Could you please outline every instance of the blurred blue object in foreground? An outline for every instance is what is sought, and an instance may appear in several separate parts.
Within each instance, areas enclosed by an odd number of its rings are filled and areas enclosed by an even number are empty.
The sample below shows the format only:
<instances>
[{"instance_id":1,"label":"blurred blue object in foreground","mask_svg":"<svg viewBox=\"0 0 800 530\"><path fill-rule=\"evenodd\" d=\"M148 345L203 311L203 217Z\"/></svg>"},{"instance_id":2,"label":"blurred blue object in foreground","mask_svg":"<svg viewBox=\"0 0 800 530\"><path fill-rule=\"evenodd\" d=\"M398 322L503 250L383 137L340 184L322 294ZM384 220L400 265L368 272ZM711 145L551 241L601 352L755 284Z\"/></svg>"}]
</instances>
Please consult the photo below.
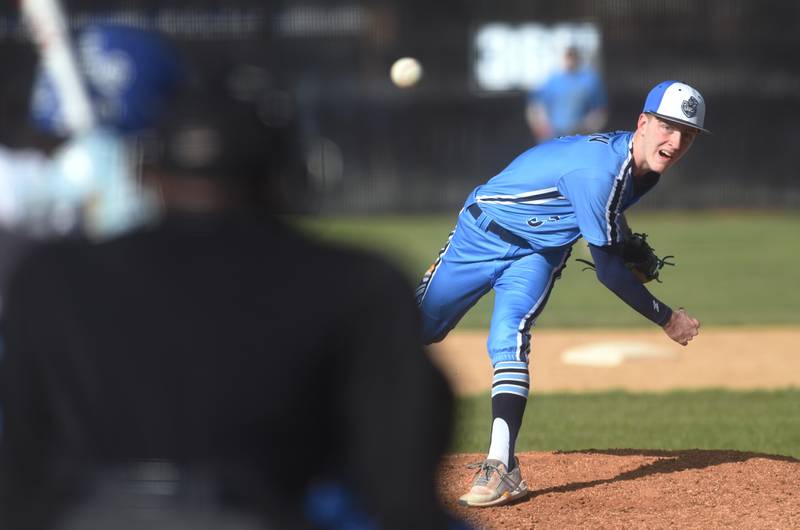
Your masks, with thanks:
<instances>
[{"instance_id":1,"label":"blurred blue object in foreground","mask_svg":"<svg viewBox=\"0 0 800 530\"><path fill-rule=\"evenodd\" d=\"M306 498L306 514L311 523L322 529L331 530L379 530L378 526L370 520L358 503L357 499L342 483L332 480L324 480L316 483L309 487Z\"/></svg>"},{"instance_id":2,"label":"blurred blue object in foreground","mask_svg":"<svg viewBox=\"0 0 800 530\"><path fill-rule=\"evenodd\" d=\"M334 480L317 481L309 487L306 496L305 509L308 520L317 528L327 530L380 530L380 526L368 516L360 504L357 497L341 482ZM472 530L472 528L463 521L451 519L446 530Z\"/></svg>"}]
</instances>

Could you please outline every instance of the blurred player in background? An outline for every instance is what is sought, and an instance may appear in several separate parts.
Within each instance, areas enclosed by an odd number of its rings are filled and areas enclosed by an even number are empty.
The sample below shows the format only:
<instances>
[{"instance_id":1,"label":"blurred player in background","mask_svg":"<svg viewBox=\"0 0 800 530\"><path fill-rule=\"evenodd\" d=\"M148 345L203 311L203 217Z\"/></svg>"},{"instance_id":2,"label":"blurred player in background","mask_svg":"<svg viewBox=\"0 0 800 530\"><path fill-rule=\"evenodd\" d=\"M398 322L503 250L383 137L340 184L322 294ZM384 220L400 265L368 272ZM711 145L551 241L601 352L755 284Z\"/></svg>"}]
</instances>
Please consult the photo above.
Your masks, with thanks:
<instances>
[{"instance_id":1,"label":"blurred player in background","mask_svg":"<svg viewBox=\"0 0 800 530\"><path fill-rule=\"evenodd\" d=\"M154 125L163 112L165 103L176 88L181 75L177 53L156 33L114 24L93 24L80 31L75 38L76 65L90 105L91 121L89 126L76 130L70 126L66 111L72 104L58 88L53 71L42 61L38 68L30 102L30 112L36 146L20 150L0 149L0 302L8 273L33 243L56 237L87 237L96 241L116 236L153 219L158 213L158 199L142 187L140 180L141 134Z\"/></svg>"},{"instance_id":2,"label":"blurred player in background","mask_svg":"<svg viewBox=\"0 0 800 530\"><path fill-rule=\"evenodd\" d=\"M526 109L526 120L537 142L543 142L555 137L594 132L603 129L607 119L607 95L600 76L588 65L582 65L580 51L577 47L571 46L564 51L564 69L553 75L538 89L532 90L529 94Z\"/></svg>"},{"instance_id":3,"label":"blurred player in background","mask_svg":"<svg viewBox=\"0 0 800 530\"><path fill-rule=\"evenodd\" d=\"M0 370L0 386L5 428L0 446L0 527L9 530L24 528L192 529L317 528L452 528L435 495L435 470L449 435L452 396L442 375L434 368L418 343L419 322L411 291L398 272L374 257L307 241L273 217L274 183L296 168L296 144L291 122L272 128L261 90L232 94L225 91L236 68L232 65L216 77L189 84L144 147L144 183L162 199L165 214L158 221L101 242L59 241L42 245L23 262L11 284L3 329L8 346Z\"/></svg>"},{"instance_id":4,"label":"blurred player in background","mask_svg":"<svg viewBox=\"0 0 800 530\"><path fill-rule=\"evenodd\" d=\"M675 311L653 296L626 265L620 250L629 232L623 213L656 185L661 175L687 153L699 131L704 131L705 102L699 92L686 84L668 80L651 89L633 133L624 131L558 138L524 152L496 176L470 194L459 216L457 226L436 262L424 276L417 292L423 323L423 339L426 344L442 340L472 305L492 288L496 295L487 345L494 371L491 393L493 419L488 457L480 464L471 489L459 501L467 506L489 506L507 503L528 493L514 450L529 392L530 330L541 313L577 239L585 237L595 262L598 280L647 319L660 326L669 337L684 346L698 333L699 323L682 309Z\"/></svg>"},{"instance_id":5,"label":"blurred player in background","mask_svg":"<svg viewBox=\"0 0 800 530\"><path fill-rule=\"evenodd\" d=\"M77 205L78 217L74 222L91 238L100 239L120 234L151 218L155 207L152 198L143 196L140 184L140 150L138 134L155 125L181 78L180 63L177 52L156 33L122 25L100 24L84 28L75 39L76 59L93 112L94 126L84 131L72 132L65 122L65 109L69 104L58 91L51 72L42 69L34 87L31 106L33 120L40 130L66 140L53 156L53 173L50 177L50 194L70 205Z\"/></svg>"},{"instance_id":6,"label":"blurred player in background","mask_svg":"<svg viewBox=\"0 0 800 530\"><path fill-rule=\"evenodd\" d=\"M34 178L4 171L0 183L6 191L0 216L5 224L38 234L55 235L81 231L94 238L111 237L137 225L141 218L152 214L152 204L144 203L138 187L138 133L153 125L180 78L179 62L175 51L154 33L122 25L96 24L84 28L75 39L77 65L93 111L93 125L83 130L73 131L66 120L66 109L70 104L59 91L52 72L43 67L39 69L31 100L31 120L39 130L57 141L57 146Z\"/></svg>"}]
</instances>

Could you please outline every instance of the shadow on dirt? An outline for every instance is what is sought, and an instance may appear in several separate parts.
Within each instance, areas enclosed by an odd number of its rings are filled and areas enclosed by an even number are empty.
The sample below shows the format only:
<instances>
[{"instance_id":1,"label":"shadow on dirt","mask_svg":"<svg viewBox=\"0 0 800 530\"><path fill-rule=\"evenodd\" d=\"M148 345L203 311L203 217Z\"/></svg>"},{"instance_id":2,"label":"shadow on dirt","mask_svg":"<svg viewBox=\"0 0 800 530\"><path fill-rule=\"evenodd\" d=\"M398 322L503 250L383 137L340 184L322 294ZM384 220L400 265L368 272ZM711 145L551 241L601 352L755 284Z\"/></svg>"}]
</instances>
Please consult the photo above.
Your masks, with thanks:
<instances>
[{"instance_id":1,"label":"shadow on dirt","mask_svg":"<svg viewBox=\"0 0 800 530\"><path fill-rule=\"evenodd\" d=\"M798 459L788 456L772 455L748 452L713 450L658 450L618 449L600 450L590 449L577 451L560 451L553 454L588 454L622 456L635 456L658 457L658 460L629 471L624 472L612 478L573 483L532 491L528 499L550 493L561 493L570 492L605 484L637 479L651 475L671 473L694 469L700 469L728 463L739 463L755 458L767 459L787 462L800 463Z\"/></svg>"}]
</instances>

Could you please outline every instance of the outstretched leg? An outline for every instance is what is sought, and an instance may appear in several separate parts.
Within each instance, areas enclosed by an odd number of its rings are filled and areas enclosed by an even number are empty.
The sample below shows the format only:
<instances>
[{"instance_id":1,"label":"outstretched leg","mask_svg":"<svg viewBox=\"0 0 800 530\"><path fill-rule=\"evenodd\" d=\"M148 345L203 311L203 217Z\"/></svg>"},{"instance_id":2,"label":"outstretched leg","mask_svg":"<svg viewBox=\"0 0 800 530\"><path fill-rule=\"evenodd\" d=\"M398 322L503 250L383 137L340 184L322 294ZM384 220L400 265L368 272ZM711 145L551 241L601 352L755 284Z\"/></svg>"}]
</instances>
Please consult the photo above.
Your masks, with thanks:
<instances>
[{"instance_id":1,"label":"outstretched leg","mask_svg":"<svg viewBox=\"0 0 800 530\"><path fill-rule=\"evenodd\" d=\"M488 342L488 349L494 369L492 389L492 428L489 451L470 492L461 498L462 504L473 506L488 506L506 503L527 493L527 486L522 479L514 451L528 397L530 382L528 363L530 348L530 329L545 306L554 285L564 267L570 251L565 249L557 252L535 253L514 260L503 272L495 283L495 304Z\"/></svg>"}]
</instances>

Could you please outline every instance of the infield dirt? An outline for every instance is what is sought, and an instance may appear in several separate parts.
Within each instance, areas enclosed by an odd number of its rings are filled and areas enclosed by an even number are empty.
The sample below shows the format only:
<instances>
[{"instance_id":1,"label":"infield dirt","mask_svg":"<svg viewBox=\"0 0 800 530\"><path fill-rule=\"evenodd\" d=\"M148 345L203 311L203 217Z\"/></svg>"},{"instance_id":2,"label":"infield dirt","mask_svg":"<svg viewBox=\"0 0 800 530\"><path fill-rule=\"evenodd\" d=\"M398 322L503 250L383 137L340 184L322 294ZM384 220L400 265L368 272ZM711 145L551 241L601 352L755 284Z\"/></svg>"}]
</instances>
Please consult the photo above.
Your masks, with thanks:
<instances>
[{"instance_id":1,"label":"infield dirt","mask_svg":"<svg viewBox=\"0 0 800 530\"><path fill-rule=\"evenodd\" d=\"M675 389L724 388L741 389L759 389L800 387L800 329L794 328L714 328L705 330L685 347L673 342L660 330L538 330L533 333L530 361L533 392L588 391L623 389L638 391L659 391ZM487 392L491 385L492 371L486 352L486 332L460 331L453 333L443 342L432 347L431 354L450 381L457 394L464 395ZM569 349L597 344L626 342L649 345L672 354L664 357L627 360L616 366L603 367L566 364L561 359L563 353Z\"/></svg>"},{"instance_id":2,"label":"infield dirt","mask_svg":"<svg viewBox=\"0 0 800 530\"><path fill-rule=\"evenodd\" d=\"M562 453L527 453L519 455L522 471L531 491L529 496L511 505L491 508L467 508L459 506L456 501L471 481L472 472L465 465L476 460L476 455L450 455L442 462L440 491L447 509L479 529L591 529L618 528L665 529L669 528L694 529L739 528L787 529L800 528L800 462L791 458L738 452L689 450L682 451L612 450Z\"/></svg>"},{"instance_id":3,"label":"infield dirt","mask_svg":"<svg viewBox=\"0 0 800 530\"><path fill-rule=\"evenodd\" d=\"M664 528L714 529L719 528L746 528L781 529L800 528L800 461L789 457L730 451L696 450L663 451L635 449L563 452L537 452L518 454L523 474L532 494L509 506L477 509L459 506L456 499L468 489L474 472L465 465L481 460L482 454L449 454L442 462L440 473L440 493L447 509L479 529ZM533 392L588 391L615 389L642 391L711 388L753 389L800 387L800 329L775 328L702 330L701 335L684 348L671 342L658 330L615 331L541 330L534 333L531 362ZM456 332L430 352L460 395L488 392L491 382L491 367L485 352L485 332ZM620 365L600 367L563 363L562 354L572 348L607 342L622 343L626 341L672 349L665 357L624 361Z\"/></svg>"}]
</instances>

